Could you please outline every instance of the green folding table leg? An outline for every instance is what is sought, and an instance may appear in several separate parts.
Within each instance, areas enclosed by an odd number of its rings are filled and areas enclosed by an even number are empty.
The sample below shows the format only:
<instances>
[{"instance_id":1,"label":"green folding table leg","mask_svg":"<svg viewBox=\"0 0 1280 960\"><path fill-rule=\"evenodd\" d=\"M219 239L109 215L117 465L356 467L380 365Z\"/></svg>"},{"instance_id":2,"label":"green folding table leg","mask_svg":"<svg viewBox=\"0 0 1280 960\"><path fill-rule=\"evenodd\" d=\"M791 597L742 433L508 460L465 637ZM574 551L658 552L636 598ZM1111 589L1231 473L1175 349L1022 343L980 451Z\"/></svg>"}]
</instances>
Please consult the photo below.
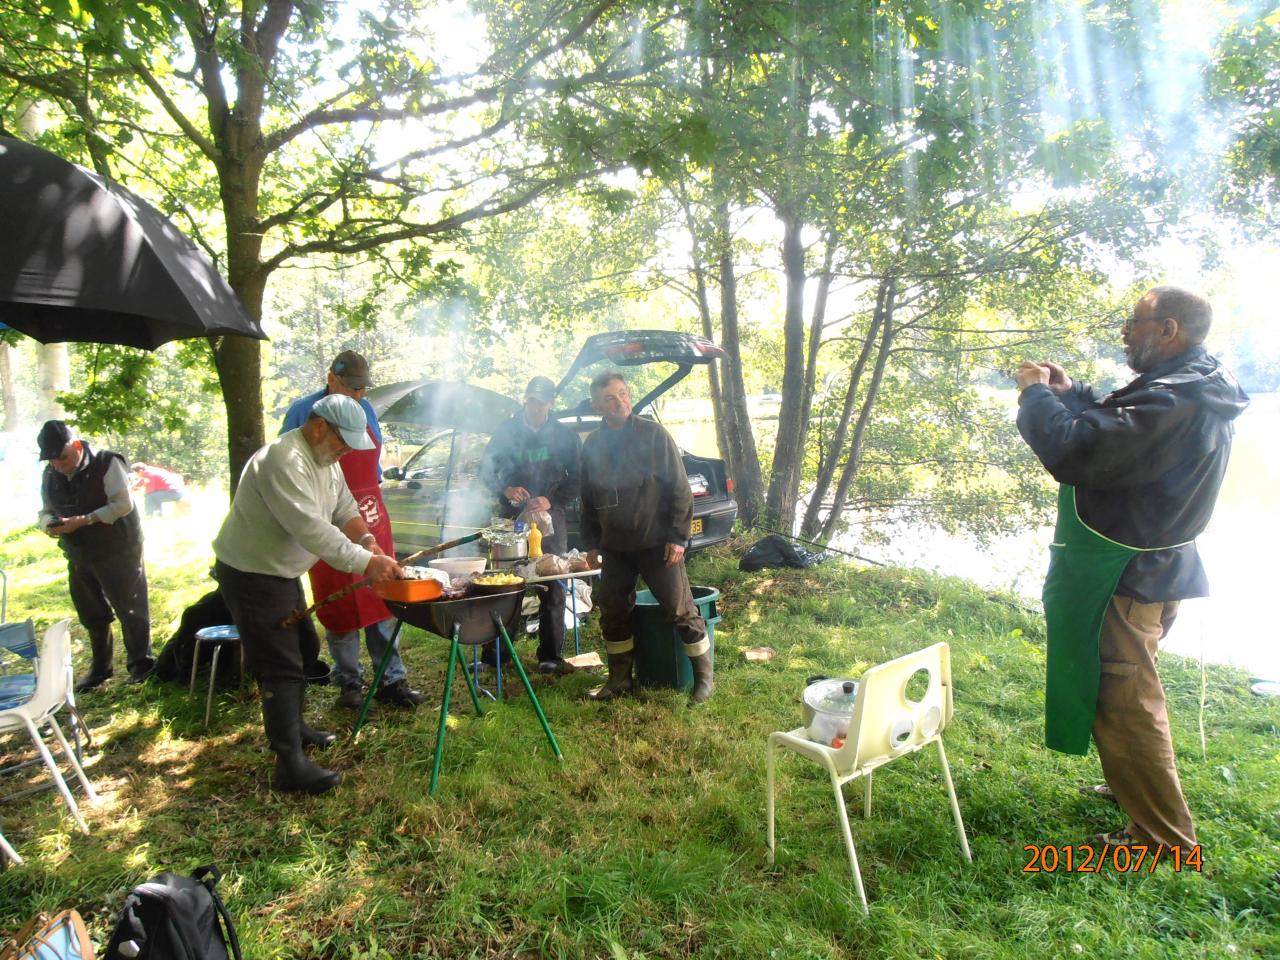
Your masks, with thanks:
<instances>
[{"instance_id":1,"label":"green folding table leg","mask_svg":"<svg viewBox=\"0 0 1280 960\"><path fill-rule=\"evenodd\" d=\"M493 618L502 638L506 645L522 683L533 704L535 711L557 759L562 761L563 757L555 737L548 723L543 710L503 623L498 615L493 613Z\"/></svg>"},{"instance_id":2,"label":"green folding table leg","mask_svg":"<svg viewBox=\"0 0 1280 960\"><path fill-rule=\"evenodd\" d=\"M429 790L429 795L434 796L437 790L447 728L447 720L454 675L455 665L461 658L459 637L461 624L455 622L440 711L438 731ZM472 695L477 707L479 707L478 700L473 690Z\"/></svg>"},{"instance_id":3,"label":"green folding table leg","mask_svg":"<svg viewBox=\"0 0 1280 960\"><path fill-rule=\"evenodd\" d=\"M402 620L397 619L395 627L382 657L375 672L374 677L364 701L355 726L353 730L353 741L357 738L367 716L374 695L379 686L387 668L391 657L398 648L398 636L403 624Z\"/></svg>"}]
</instances>

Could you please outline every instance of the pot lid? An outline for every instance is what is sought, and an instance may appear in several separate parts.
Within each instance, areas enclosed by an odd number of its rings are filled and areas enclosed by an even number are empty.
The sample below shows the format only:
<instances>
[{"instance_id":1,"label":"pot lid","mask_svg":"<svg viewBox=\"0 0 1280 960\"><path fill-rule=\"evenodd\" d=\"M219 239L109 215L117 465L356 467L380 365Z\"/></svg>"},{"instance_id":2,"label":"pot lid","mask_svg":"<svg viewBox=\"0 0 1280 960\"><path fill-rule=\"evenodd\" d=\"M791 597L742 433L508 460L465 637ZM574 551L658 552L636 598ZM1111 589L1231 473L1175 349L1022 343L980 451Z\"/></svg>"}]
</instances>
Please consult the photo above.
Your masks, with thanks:
<instances>
[{"instance_id":1,"label":"pot lid","mask_svg":"<svg viewBox=\"0 0 1280 960\"><path fill-rule=\"evenodd\" d=\"M837 678L819 681L809 685L804 689L803 697L806 704L816 710L824 712L851 715L856 698L858 683L852 680Z\"/></svg>"}]
</instances>

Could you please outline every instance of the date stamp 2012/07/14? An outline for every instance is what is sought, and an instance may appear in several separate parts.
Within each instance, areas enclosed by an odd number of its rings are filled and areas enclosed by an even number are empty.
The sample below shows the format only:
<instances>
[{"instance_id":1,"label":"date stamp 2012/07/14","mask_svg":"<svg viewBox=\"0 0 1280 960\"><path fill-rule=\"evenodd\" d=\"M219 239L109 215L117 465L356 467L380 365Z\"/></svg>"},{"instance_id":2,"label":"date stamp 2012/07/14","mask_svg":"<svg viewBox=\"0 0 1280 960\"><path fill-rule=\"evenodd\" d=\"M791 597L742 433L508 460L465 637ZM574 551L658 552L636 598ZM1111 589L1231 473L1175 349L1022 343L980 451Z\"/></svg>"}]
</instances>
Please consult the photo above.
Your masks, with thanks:
<instances>
[{"instance_id":1,"label":"date stamp 2012/07/14","mask_svg":"<svg viewBox=\"0 0 1280 960\"><path fill-rule=\"evenodd\" d=\"M1176 871L1191 870L1199 873L1202 869L1202 852L1199 844L1189 847L1135 844L1094 846L1087 844L1067 845L1027 844L1022 848L1030 857L1021 870L1025 873L1129 873L1142 871L1153 872L1162 861Z\"/></svg>"}]
</instances>

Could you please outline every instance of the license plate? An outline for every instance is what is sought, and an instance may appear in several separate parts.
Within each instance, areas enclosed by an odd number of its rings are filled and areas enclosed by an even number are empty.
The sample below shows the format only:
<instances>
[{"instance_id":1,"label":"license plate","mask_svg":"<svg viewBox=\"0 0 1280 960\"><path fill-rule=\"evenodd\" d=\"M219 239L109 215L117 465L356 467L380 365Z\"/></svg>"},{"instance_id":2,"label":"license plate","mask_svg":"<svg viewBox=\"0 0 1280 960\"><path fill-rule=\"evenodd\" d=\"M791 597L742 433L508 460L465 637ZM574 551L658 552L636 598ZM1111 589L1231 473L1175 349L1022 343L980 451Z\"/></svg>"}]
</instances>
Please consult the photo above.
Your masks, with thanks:
<instances>
[{"instance_id":1,"label":"license plate","mask_svg":"<svg viewBox=\"0 0 1280 960\"><path fill-rule=\"evenodd\" d=\"M695 536L701 534L703 531L703 520L699 518L692 520L691 525L690 535Z\"/></svg>"}]
</instances>

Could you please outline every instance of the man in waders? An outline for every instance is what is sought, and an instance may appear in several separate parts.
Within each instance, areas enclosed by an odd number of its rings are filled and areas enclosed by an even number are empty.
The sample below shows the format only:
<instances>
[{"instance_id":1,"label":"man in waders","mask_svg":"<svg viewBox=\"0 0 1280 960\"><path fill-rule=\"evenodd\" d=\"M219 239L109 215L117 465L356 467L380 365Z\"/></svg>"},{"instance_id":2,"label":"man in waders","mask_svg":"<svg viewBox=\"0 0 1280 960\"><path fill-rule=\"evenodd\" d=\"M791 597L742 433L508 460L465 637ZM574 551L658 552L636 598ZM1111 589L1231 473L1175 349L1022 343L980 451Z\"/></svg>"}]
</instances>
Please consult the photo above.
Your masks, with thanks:
<instances>
[{"instance_id":1,"label":"man in waders","mask_svg":"<svg viewBox=\"0 0 1280 960\"><path fill-rule=\"evenodd\" d=\"M683 557L690 535L693 498L679 448L664 428L655 421L633 416L630 392L620 371L606 371L591 382L591 403L603 423L584 440L581 464L582 542L601 554L602 576L595 595L601 614L601 630L608 656L609 679L594 699L608 701L632 692L635 643L632 624L637 578L642 577L683 644L695 680L690 699L699 704L710 698L714 690L713 665L705 622L693 600Z\"/></svg>"},{"instance_id":2,"label":"man in waders","mask_svg":"<svg viewBox=\"0 0 1280 960\"><path fill-rule=\"evenodd\" d=\"M1174 621L1180 600L1208 595L1208 584L1194 541L1209 521L1227 465L1235 420L1249 401L1232 375L1203 345L1213 317L1205 298L1176 287L1159 285L1140 298L1121 332L1129 365L1139 377L1105 397L1084 383L1073 382L1058 364L1024 362L1015 375L1021 394L1017 422L1021 435L1060 486L1057 525L1043 594L1048 632L1045 743L1054 750L1084 755L1092 732L1109 788L1131 821L1124 828L1091 839L1095 845L1137 844L1194 847L1195 831L1176 768L1164 692L1157 673L1158 645Z\"/></svg>"},{"instance_id":3,"label":"man in waders","mask_svg":"<svg viewBox=\"0 0 1280 960\"><path fill-rule=\"evenodd\" d=\"M349 454L373 449L364 411L354 399L336 393L317 400L303 424L261 447L245 466L227 516L213 544L215 556L214 577L240 635L248 669L258 679L262 692L264 730L277 759L272 784L274 790L318 794L336 788L342 776L315 764L303 754L304 747L329 748L337 739L332 732L312 729L304 720L306 678L303 651L310 637L305 617L292 623L292 613L307 606L298 577L322 558L335 570L366 576L374 583L401 578L402 570L371 535L338 463Z\"/></svg>"}]
</instances>

